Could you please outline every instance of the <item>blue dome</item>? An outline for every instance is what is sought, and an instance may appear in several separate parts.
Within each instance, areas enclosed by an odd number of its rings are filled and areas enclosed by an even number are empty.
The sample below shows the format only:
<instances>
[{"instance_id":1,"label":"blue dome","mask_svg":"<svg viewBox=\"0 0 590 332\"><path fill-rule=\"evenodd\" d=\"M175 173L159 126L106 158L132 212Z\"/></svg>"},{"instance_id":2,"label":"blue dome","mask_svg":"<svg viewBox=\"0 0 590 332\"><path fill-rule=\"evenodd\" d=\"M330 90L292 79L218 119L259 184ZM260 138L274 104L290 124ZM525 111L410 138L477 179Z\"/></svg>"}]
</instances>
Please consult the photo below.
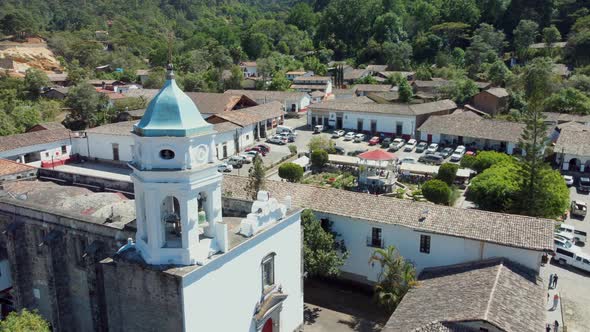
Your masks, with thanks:
<instances>
[{"instance_id":1,"label":"blue dome","mask_svg":"<svg viewBox=\"0 0 590 332\"><path fill-rule=\"evenodd\" d=\"M171 69L167 75L167 79L163 87L150 103L144 115L139 123L134 125L134 133L141 136L154 137L168 136L179 137L184 137L212 131L213 126L204 120L195 104L177 85L174 79Z\"/></svg>"}]
</instances>

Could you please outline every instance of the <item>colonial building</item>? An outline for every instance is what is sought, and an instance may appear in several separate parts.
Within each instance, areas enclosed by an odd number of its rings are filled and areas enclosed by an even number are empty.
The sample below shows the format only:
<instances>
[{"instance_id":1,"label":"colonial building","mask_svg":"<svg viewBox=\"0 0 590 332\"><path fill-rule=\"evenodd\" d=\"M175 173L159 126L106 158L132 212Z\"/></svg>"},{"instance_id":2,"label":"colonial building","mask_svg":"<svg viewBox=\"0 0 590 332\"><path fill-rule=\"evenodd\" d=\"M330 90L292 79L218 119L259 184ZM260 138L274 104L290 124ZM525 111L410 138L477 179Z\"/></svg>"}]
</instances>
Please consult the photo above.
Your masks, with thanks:
<instances>
[{"instance_id":1,"label":"colonial building","mask_svg":"<svg viewBox=\"0 0 590 332\"><path fill-rule=\"evenodd\" d=\"M331 77L321 76L310 76L308 77L302 76L293 79L293 83L290 88L296 91L301 92L305 92L310 93L314 91L319 91L323 92L327 95L330 95L332 92L332 81Z\"/></svg>"},{"instance_id":2,"label":"colonial building","mask_svg":"<svg viewBox=\"0 0 590 332\"><path fill-rule=\"evenodd\" d=\"M305 92L274 91L258 90L228 90L224 92L224 94L233 95L245 95L259 104L264 104L272 102L280 102L282 105L284 110L288 112L290 111L295 112L305 111L311 102L311 98L309 94Z\"/></svg>"},{"instance_id":3,"label":"colonial building","mask_svg":"<svg viewBox=\"0 0 590 332\"><path fill-rule=\"evenodd\" d=\"M477 94L473 98L473 106L479 110L491 115L495 115L500 114L508 110L509 102L509 95L506 89L502 88L490 88L492 89L485 90Z\"/></svg>"},{"instance_id":4,"label":"colonial building","mask_svg":"<svg viewBox=\"0 0 590 332\"><path fill-rule=\"evenodd\" d=\"M62 128L35 131L19 134L0 137L0 158L13 160L33 165L39 167L49 167L62 164L69 161L72 147L72 138L76 136L68 130L62 127Z\"/></svg>"},{"instance_id":5,"label":"colonial building","mask_svg":"<svg viewBox=\"0 0 590 332\"><path fill-rule=\"evenodd\" d=\"M578 172L590 172L590 127L588 126L573 122L565 123L558 126L559 130L558 137L554 149L557 164L559 164L562 170Z\"/></svg>"}]
</instances>

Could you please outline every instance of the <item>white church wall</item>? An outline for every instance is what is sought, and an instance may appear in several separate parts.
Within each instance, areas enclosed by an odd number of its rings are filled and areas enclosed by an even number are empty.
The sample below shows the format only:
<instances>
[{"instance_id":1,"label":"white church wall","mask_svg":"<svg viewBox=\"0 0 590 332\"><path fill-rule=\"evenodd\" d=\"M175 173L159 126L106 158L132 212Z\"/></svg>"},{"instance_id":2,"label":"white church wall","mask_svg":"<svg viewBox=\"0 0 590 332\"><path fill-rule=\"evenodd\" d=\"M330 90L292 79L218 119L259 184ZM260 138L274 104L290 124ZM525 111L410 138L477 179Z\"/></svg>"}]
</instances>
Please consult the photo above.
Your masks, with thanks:
<instances>
[{"instance_id":1,"label":"white church wall","mask_svg":"<svg viewBox=\"0 0 590 332\"><path fill-rule=\"evenodd\" d=\"M254 319L256 305L262 296L262 261L268 254L275 253L274 261L275 283L282 286L282 291L288 295L280 312L280 331L293 331L303 323L303 306L301 244L301 231L298 213L285 218L275 225L222 255L185 277L183 281L183 305L186 331L257 331ZM227 318L225 313L232 313Z\"/></svg>"},{"instance_id":2,"label":"white church wall","mask_svg":"<svg viewBox=\"0 0 590 332\"><path fill-rule=\"evenodd\" d=\"M88 132L86 138L83 137L74 139L74 151L82 156L88 157L90 159L97 158L101 160L114 160L114 145L117 145L119 153L119 160L123 162L128 162L132 160L133 156L132 152L133 138L132 136L122 135L112 135L93 133Z\"/></svg>"}]
</instances>

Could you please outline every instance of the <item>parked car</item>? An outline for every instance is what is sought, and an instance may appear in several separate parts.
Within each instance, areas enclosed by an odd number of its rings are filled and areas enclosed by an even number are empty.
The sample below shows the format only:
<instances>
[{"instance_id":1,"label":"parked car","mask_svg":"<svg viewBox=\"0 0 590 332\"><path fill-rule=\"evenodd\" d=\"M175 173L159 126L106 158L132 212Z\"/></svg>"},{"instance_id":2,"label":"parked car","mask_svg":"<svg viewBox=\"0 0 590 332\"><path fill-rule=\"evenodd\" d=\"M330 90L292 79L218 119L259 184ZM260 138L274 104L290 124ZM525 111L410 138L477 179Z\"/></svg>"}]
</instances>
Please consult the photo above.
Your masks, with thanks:
<instances>
[{"instance_id":1,"label":"parked car","mask_svg":"<svg viewBox=\"0 0 590 332\"><path fill-rule=\"evenodd\" d=\"M466 150L465 146L461 145L457 147L451 156L451 161L459 161L462 159L466 152Z\"/></svg>"},{"instance_id":2,"label":"parked car","mask_svg":"<svg viewBox=\"0 0 590 332\"><path fill-rule=\"evenodd\" d=\"M287 142L294 142L296 137L295 135L285 132L284 132L279 135L287 140Z\"/></svg>"},{"instance_id":3,"label":"parked car","mask_svg":"<svg viewBox=\"0 0 590 332\"><path fill-rule=\"evenodd\" d=\"M441 155L437 154L428 154L421 156L418 160L419 162L427 164L431 164L440 165L443 163L444 159Z\"/></svg>"},{"instance_id":4,"label":"parked car","mask_svg":"<svg viewBox=\"0 0 590 332\"><path fill-rule=\"evenodd\" d=\"M426 151L426 154L435 154L433 153L437 152L439 145L436 143L431 143L428 147Z\"/></svg>"},{"instance_id":5,"label":"parked car","mask_svg":"<svg viewBox=\"0 0 590 332\"><path fill-rule=\"evenodd\" d=\"M579 181L579 190L583 192L590 192L590 178L586 177L581 177Z\"/></svg>"},{"instance_id":6,"label":"parked car","mask_svg":"<svg viewBox=\"0 0 590 332\"><path fill-rule=\"evenodd\" d=\"M564 180L566 184L568 187L573 186L574 182L574 180L573 176L569 175L563 175Z\"/></svg>"},{"instance_id":7,"label":"parked car","mask_svg":"<svg viewBox=\"0 0 590 332\"><path fill-rule=\"evenodd\" d=\"M231 156L227 161L226 163L233 168L237 168L236 169L242 168L243 164L242 159L237 156Z\"/></svg>"},{"instance_id":8,"label":"parked car","mask_svg":"<svg viewBox=\"0 0 590 332\"><path fill-rule=\"evenodd\" d=\"M351 151L346 154L349 156L358 156L358 155L368 151L368 149L360 149L352 151Z\"/></svg>"},{"instance_id":9,"label":"parked car","mask_svg":"<svg viewBox=\"0 0 590 332\"><path fill-rule=\"evenodd\" d=\"M229 157L228 161L234 160L239 162L242 164L246 164L251 162L251 158L250 160L248 160L249 158L244 155L234 155Z\"/></svg>"},{"instance_id":10,"label":"parked car","mask_svg":"<svg viewBox=\"0 0 590 332\"><path fill-rule=\"evenodd\" d=\"M381 142L381 148L389 148L390 143L391 145L392 140L393 139L389 137L385 137Z\"/></svg>"},{"instance_id":11,"label":"parked car","mask_svg":"<svg viewBox=\"0 0 590 332\"><path fill-rule=\"evenodd\" d=\"M344 148L343 148L339 146L334 146L335 154L340 155L344 155L345 153L345 152Z\"/></svg>"},{"instance_id":12,"label":"parked car","mask_svg":"<svg viewBox=\"0 0 590 332\"><path fill-rule=\"evenodd\" d=\"M585 202L577 201L573 200L571 203L571 208L570 210L571 216L578 216L583 218L586 216L587 212L587 205Z\"/></svg>"},{"instance_id":13,"label":"parked car","mask_svg":"<svg viewBox=\"0 0 590 332\"><path fill-rule=\"evenodd\" d=\"M294 128L288 126L282 125L278 125L276 129L276 133L279 134L285 132L287 132L296 136L297 134L297 133L294 129Z\"/></svg>"},{"instance_id":14,"label":"parked car","mask_svg":"<svg viewBox=\"0 0 590 332\"><path fill-rule=\"evenodd\" d=\"M555 250L553 259L557 260L561 264L567 264L590 273L590 256L584 253L572 250L557 247Z\"/></svg>"},{"instance_id":15,"label":"parked car","mask_svg":"<svg viewBox=\"0 0 590 332\"><path fill-rule=\"evenodd\" d=\"M314 129L313 133L315 134L318 134L322 132L324 130L324 126L322 125L316 125L315 127L314 125Z\"/></svg>"},{"instance_id":16,"label":"parked car","mask_svg":"<svg viewBox=\"0 0 590 332\"><path fill-rule=\"evenodd\" d=\"M267 153L265 149L258 146L253 146L255 147L250 147L245 149L246 152L251 152L253 151L258 153L262 155L262 156L266 156Z\"/></svg>"},{"instance_id":17,"label":"parked car","mask_svg":"<svg viewBox=\"0 0 590 332\"><path fill-rule=\"evenodd\" d=\"M256 150L251 150L246 152L242 155L249 156L253 159L257 156L260 155L264 156L263 154Z\"/></svg>"},{"instance_id":18,"label":"parked car","mask_svg":"<svg viewBox=\"0 0 590 332\"><path fill-rule=\"evenodd\" d=\"M400 149L405 145L406 141L403 139L399 138L395 138L391 144L390 145L388 150L391 151L397 151Z\"/></svg>"},{"instance_id":19,"label":"parked car","mask_svg":"<svg viewBox=\"0 0 590 332\"><path fill-rule=\"evenodd\" d=\"M368 143L370 146L379 144L380 140L381 139L377 136L374 136L370 139L369 139Z\"/></svg>"},{"instance_id":20,"label":"parked car","mask_svg":"<svg viewBox=\"0 0 590 332\"><path fill-rule=\"evenodd\" d=\"M575 240L574 243L576 242L580 242L585 243L587 234L586 232L578 230L576 230L575 226L563 223L562 223L557 230L558 234L563 234L567 235L564 237L570 237Z\"/></svg>"},{"instance_id":21,"label":"parked car","mask_svg":"<svg viewBox=\"0 0 590 332\"><path fill-rule=\"evenodd\" d=\"M243 162L244 164L248 164L252 162L253 158L252 154L244 153L239 155L241 157L243 157Z\"/></svg>"},{"instance_id":22,"label":"parked car","mask_svg":"<svg viewBox=\"0 0 590 332\"><path fill-rule=\"evenodd\" d=\"M344 139L346 141L353 140L355 137L356 133L354 132L349 132L345 134Z\"/></svg>"},{"instance_id":23,"label":"parked car","mask_svg":"<svg viewBox=\"0 0 590 332\"><path fill-rule=\"evenodd\" d=\"M452 148L448 147L445 148L441 150L443 151L440 151L440 155L444 157L445 159L452 155L454 150Z\"/></svg>"},{"instance_id":24,"label":"parked car","mask_svg":"<svg viewBox=\"0 0 590 332\"><path fill-rule=\"evenodd\" d=\"M361 133L354 135L354 141L355 143L359 143L365 140L365 135Z\"/></svg>"},{"instance_id":25,"label":"parked car","mask_svg":"<svg viewBox=\"0 0 590 332\"><path fill-rule=\"evenodd\" d=\"M411 157L407 157L400 160L401 165L402 164L416 164L417 162L418 161L414 158Z\"/></svg>"},{"instance_id":26,"label":"parked car","mask_svg":"<svg viewBox=\"0 0 590 332\"><path fill-rule=\"evenodd\" d=\"M270 146L266 144L261 143L255 146L263 150L267 153L269 153L271 150Z\"/></svg>"},{"instance_id":27,"label":"parked car","mask_svg":"<svg viewBox=\"0 0 590 332\"><path fill-rule=\"evenodd\" d=\"M414 139L410 139L406 144L404 147L404 151L406 152L410 152L416 147L417 143L418 142Z\"/></svg>"},{"instance_id":28,"label":"parked car","mask_svg":"<svg viewBox=\"0 0 590 332\"><path fill-rule=\"evenodd\" d=\"M345 135L345 131L343 130L335 130L332 134L332 138L337 138L341 137Z\"/></svg>"},{"instance_id":29,"label":"parked car","mask_svg":"<svg viewBox=\"0 0 590 332\"><path fill-rule=\"evenodd\" d=\"M418 153L423 153L426 149L428 146L429 145L425 142L421 142L417 144L415 152Z\"/></svg>"},{"instance_id":30,"label":"parked car","mask_svg":"<svg viewBox=\"0 0 590 332\"><path fill-rule=\"evenodd\" d=\"M573 244L568 240L564 237L557 235L555 235L554 238L554 245L555 249L559 248L566 249L570 249L570 251L573 247L575 251L575 248Z\"/></svg>"},{"instance_id":31,"label":"parked car","mask_svg":"<svg viewBox=\"0 0 590 332\"><path fill-rule=\"evenodd\" d=\"M280 135L275 135L268 138L267 137L267 142L275 144L283 145L288 143L288 139Z\"/></svg>"},{"instance_id":32,"label":"parked car","mask_svg":"<svg viewBox=\"0 0 590 332\"><path fill-rule=\"evenodd\" d=\"M220 172L231 172L233 169L232 165L224 162L224 163L219 164L217 169L219 173Z\"/></svg>"}]
</instances>

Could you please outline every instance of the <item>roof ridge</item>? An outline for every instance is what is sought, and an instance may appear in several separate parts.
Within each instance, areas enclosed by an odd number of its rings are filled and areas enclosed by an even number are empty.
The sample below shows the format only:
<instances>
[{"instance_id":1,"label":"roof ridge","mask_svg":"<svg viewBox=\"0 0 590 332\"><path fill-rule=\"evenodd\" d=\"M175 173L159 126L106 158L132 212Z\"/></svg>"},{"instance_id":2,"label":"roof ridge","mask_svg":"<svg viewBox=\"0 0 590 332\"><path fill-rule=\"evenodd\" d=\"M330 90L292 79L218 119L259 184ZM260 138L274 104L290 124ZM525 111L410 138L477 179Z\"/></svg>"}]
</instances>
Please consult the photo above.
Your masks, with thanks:
<instances>
[{"instance_id":1,"label":"roof ridge","mask_svg":"<svg viewBox=\"0 0 590 332\"><path fill-rule=\"evenodd\" d=\"M504 266L504 260L500 260L499 264L497 266L497 271L493 286L488 299L485 312L483 317L485 321L488 321L488 316L490 309L498 283L502 270Z\"/></svg>"}]
</instances>

